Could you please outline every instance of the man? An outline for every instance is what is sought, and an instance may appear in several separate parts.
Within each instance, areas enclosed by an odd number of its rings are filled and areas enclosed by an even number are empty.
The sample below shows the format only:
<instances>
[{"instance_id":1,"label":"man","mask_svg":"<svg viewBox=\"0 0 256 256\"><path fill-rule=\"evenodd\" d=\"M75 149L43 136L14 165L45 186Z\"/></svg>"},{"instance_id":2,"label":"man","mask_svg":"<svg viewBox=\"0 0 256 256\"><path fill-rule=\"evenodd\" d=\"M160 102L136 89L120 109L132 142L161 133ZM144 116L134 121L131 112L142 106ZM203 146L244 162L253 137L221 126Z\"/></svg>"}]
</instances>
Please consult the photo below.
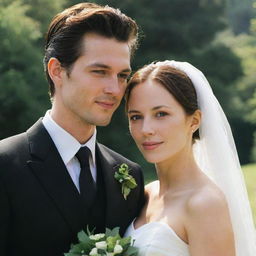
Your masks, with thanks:
<instances>
[{"instance_id":1,"label":"man","mask_svg":"<svg viewBox=\"0 0 256 256\"><path fill-rule=\"evenodd\" d=\"M46 40L44 64L47 77L49 82L52 108L28 130L24 133L0 141L0 256L7 256L59 256L68 251L71 243L76 242L76 233L87 227L96 228L95 232L102 232L107 227L111 228L119 226L122 234L131 221L137 216L143 204L144 198L143 177L139 166L104 146L96 142L96 126L103 126L109 123L113 113L119 105L126 87L126 81L131 71L130 64L130 58L136 46L137 38L137 27L135 22L118 10L89 3L81 3L65 10L54 18L50 25ZM122 193L122 185L113 177L123 163L127 164L131 175L136 181L138 186L130 191L129 195L125 199ZM80 148L87 152L81 156Z\"/></svg>"}]
</instances>

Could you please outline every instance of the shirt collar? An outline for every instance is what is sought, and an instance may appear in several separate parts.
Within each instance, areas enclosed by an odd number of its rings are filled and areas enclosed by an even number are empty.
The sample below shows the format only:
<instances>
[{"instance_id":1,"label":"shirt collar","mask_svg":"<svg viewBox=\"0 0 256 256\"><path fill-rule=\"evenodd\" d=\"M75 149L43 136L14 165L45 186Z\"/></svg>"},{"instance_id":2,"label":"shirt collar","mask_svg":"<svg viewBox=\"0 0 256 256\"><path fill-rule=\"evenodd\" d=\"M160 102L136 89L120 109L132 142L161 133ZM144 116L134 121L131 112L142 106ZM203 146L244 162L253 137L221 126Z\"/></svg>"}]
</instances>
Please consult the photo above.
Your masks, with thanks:
<instances>
[{"instance_id":1,"label":"shirt collar","mask_svg":"<svg viewBox=\"0 0 256 256\"><path fill-rule=\"evenodd\" d=\"M53 141L62 159L65 164L65 165L74 157L77 152L82 146L86 146L90 149L92 156L93 165L95 166L96 161L95 159L95 155L96 133L96 129L91 137L86 143L82 145L69 133L61 127L54 121L50 115L50 110L48 110L45 115L42 121L45 127Z\"/></svg>"}]
</instances>

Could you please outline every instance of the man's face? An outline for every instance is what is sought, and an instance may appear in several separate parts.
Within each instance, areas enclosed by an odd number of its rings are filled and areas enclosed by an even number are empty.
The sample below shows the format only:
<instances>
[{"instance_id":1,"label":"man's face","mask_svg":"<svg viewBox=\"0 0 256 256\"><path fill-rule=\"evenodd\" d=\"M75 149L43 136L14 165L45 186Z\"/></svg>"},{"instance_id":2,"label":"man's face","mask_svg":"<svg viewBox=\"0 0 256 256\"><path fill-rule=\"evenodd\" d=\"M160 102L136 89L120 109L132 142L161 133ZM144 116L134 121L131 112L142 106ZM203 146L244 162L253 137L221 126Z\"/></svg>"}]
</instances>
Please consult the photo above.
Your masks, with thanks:
<instances>
[{"instance_id":1,"label":"man's face","mask_svg":"<svg viewBox=\"0 0 256 256\"><path fill-rule=\"evenodd\" d=\"M64 118L66 118L71 121L81 121L85 124L100 126L106 125L110 122L112 115L119 105L125 91L127 83L127 79L131 71L130 64L130 51L127 43L117 41L112 38L107 38L94 33L85 34L82 45L82 54L73 65L69 75L64 68L61 72L61 85L56 89L55 100Z\"/></svg>"}]
</instances>

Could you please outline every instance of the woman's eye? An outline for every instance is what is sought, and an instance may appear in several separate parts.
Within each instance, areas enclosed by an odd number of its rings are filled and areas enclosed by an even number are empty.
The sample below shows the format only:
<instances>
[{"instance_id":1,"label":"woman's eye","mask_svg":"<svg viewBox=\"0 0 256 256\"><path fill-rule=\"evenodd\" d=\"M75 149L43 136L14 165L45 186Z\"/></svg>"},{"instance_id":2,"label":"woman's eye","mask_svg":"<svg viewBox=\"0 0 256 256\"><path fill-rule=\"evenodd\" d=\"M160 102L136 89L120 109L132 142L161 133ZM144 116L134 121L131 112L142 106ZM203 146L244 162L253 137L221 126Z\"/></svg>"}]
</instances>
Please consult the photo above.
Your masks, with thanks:
<instances>
[{"instance_id":1,"label":"woman's eye","mask_svg":"<svg viewBox=\"0 0 256 256\"><path fill-rule=\"evenodd\" d=\"M134 116L130 116L130 120L133 121L135 121L141 119L141 116L139 115L132 115Z\"/></svg>"},{"instance_id":2,"label":"woman's eye","mask_svg":"<svg viewBox=\"0 0 256 256\"><path fill-rule=\"evenodd\" d=\"M165 112L158 112L157 114L156 112L156 117L163 117L169 114Z\"/></svg>"}]
</instances>

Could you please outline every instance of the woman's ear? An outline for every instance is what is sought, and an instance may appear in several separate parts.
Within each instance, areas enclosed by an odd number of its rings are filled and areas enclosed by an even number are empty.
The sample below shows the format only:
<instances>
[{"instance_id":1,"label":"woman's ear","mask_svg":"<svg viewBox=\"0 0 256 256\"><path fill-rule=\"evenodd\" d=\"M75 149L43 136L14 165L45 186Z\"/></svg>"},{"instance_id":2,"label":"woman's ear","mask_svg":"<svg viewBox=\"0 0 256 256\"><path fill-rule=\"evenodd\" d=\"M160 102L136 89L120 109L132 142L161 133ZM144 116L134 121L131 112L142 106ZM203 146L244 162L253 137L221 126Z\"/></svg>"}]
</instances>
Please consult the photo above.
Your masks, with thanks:
<instances>
[{"instance_id":1,"label":"woman's ear","mask_svg":"<svg viewBox=\"0 0 256 256\"><path fill-rule=\"evenodd\" d=\"M61 86L62 82L62 75L63 67L62 69L61 64L58 59L52 57L48 62L48 64L47 66L49 75L51 78L55 86L56 87L57 87Z\"/></svg>"},{"instance_id":2,"label":"woman's ear","mask_svg":"<svg viewBox=\"0 0 256 256\"><path fill-rule=\"evenodd\" d=\"M191 130L193 134L200 126L201 122L201 116L202 114L200 110L199 109L195 111L192 116L191 123Z\"/></svg>"}]
</instances>

